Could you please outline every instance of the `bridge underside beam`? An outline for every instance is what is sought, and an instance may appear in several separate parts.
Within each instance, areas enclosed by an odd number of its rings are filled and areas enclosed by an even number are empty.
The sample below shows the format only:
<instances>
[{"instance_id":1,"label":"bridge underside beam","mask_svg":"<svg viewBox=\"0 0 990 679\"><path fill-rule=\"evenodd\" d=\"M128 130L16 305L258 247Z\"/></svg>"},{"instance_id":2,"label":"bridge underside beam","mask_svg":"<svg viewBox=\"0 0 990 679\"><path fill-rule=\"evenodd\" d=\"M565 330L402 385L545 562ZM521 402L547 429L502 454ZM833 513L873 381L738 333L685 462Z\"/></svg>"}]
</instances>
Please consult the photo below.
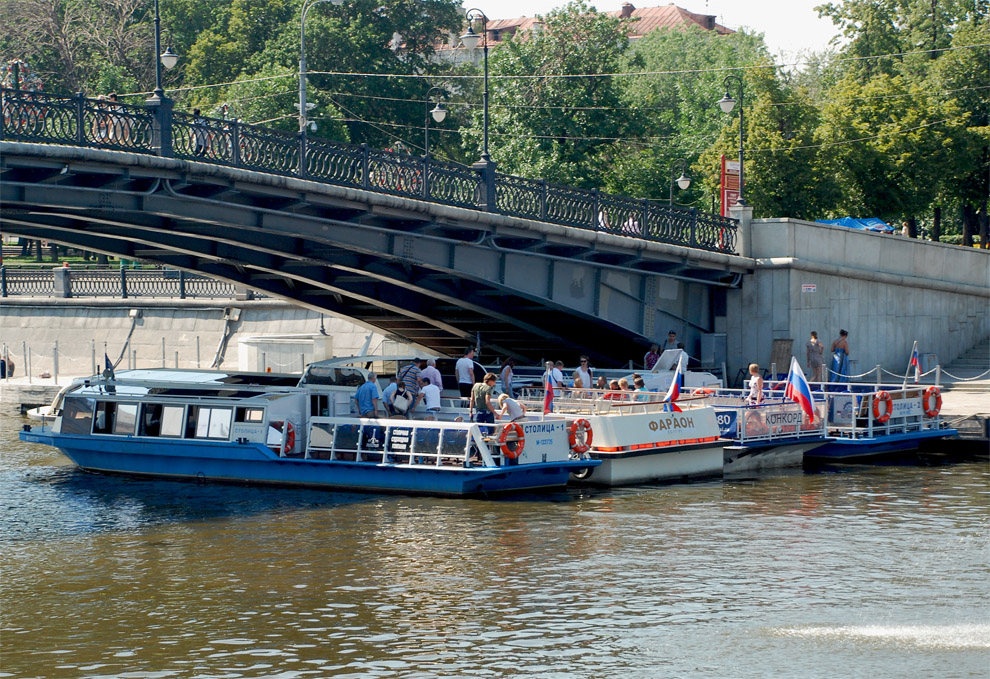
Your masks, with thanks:
<instances>
[{"instance_id":1,"label":"bridge underside beam","mask_svg":"<svg viewBox=\"0 0 990 679\"><path fill-rule=\"evenodd\" d=\"M0 227L4 232L205 274L290 300L310 308L351 317L405 340L451 356L480 337L483 345L500 354L531 361L587 353L602 367L641 354L640 345L659 334L650 320L663 304L654 281L660 278L678 282L697 296L737 282L740 264L683 248L660 256L645 249L639 240L617 237L607 244L571 237L559 226L550 234L512 224L486 222L470 211L462 219L449 207L433 215L416 201L391 199L389 208L370 204L354 191L334 196L333 188L315 184L310 192L219 178L211 174L115 167L111 164L41 162L37 159L4 157L0 164ZM178 163L188 170L197 164Z\"/></svg>"}]
</instances>

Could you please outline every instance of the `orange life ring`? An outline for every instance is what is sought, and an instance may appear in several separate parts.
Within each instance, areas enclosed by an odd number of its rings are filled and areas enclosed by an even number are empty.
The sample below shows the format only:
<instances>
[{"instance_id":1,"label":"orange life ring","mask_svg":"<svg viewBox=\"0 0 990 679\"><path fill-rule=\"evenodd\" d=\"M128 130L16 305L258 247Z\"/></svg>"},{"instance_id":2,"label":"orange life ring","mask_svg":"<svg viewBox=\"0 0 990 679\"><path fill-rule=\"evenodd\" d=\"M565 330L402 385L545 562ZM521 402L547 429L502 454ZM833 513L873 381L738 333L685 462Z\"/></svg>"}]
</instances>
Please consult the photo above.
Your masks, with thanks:
<instances>
[{"instance_id":1,"label":"orange life ring","mask_svg":"<svg viewBox=\"0 0 990 679\"><path fill-rule=\"evenodd\" d=\"M927 417L932 418L938 416L942 405L942 399L940 389L934 385L926 389L922 398L922 405ZM931 398L934 398L934 405L932 405Z\"/></svg>"},{"instance_id":2,"label":"orange life ring","mask_svg":"<svg viewBox=\"0 0 990 679\"><path fill-rule=\"evenodd\" d=\"M693 395L711 395L715 393L714 390L703 387L695 389L690 393Z\"/></svg>"},{"instance_id":3,"label":"orange life ring","mask_svg":"<svg viewBox=\"0 0 990 679\"><path fill-rule=\"evenodd\" d=\"M874 420L880 424L886 423L891 418L892 404L892 399L889 393L885 390L881 390L874 394L872 411ZM879 403L885 403L885 408L883 414L880 413Z\"/></svg>"},{"instance_id":4,"label":"orange life ring","mask_svg":"<svg viewBox=\"0 0 990 679\"><path fill-rule=\"evenodd\" d=\"M272 446L273 450L281 454L285 454L290 452L294 449L295 441L295 428L293 424L290 420L283 421L273 421L269 423L271 427L275 428L284 433L284 445Z\"/></svg>"},{"instance_id":5,"label":"orange life ring","mask_svg":"<svg viewBox=\"0 0 990 679\"><path fill-rule=\"evenodd\" d=\"M522 426L514 422L510 422L504 426L499 436L498 441L502 454L509 459L515 459L523 452L525 445L525 435ZM515 433L516 437L514 447L510 446L508 438L510 432Z\"/></svg>"},{"instance_id":6,"label":"orange life ring","mask_svg":"<svg viewBox=\"0 0 990 679\"><path fill-rule=\"evenodd\" d=\"M571 422L568 431L570 448L576 453L582 454L590 450L593 437L593 432L590 423L585 419L578 419ZM583 435L583 442L579 443L579 434Z\"/></svg>"}]
</instances>

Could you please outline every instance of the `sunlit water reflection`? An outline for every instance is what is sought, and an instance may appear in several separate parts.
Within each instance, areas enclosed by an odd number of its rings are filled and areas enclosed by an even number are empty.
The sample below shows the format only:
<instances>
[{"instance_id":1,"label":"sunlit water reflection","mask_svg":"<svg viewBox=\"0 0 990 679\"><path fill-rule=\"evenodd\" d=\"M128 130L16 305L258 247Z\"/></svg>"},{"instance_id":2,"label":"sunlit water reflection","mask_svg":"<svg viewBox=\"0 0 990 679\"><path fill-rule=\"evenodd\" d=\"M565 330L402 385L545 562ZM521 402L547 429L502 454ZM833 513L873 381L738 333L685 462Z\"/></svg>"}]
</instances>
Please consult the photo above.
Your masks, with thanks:
<instances>
[{"instance_id":1,"label":"sunlit water reflection","mask_svg":"<svg viewBox=\"0 0 990 679\"><path fill-rule=\"evenodd\" d=\"M990 675L988 469L984 461L936 466L863 466L697 484L601 491L571 491L481 501L352 494L147 481L82 474L51 450L15 440L22 418L0 413L0 504L3 508L0 677L624 677L939 677L985 677Z\"/></svg>"}]
</instances>

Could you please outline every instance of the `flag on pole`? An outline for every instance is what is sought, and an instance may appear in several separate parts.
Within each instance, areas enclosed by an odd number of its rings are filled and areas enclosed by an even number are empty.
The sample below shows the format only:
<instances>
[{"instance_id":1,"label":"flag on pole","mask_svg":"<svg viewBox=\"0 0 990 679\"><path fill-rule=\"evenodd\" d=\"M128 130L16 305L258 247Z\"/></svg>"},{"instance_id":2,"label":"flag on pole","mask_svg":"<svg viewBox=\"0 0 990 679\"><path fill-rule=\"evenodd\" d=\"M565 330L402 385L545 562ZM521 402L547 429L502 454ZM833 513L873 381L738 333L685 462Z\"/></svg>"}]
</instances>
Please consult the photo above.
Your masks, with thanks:
<instances>
[{"instance_id":1,"label":"flag on pole","mask_svg":"<svg viewBox=\"0 0 990 679\"><path fill-rule=\"evenodd\" d=\"M814 422L814 415L813 398L809 384L796 358L792 356L790 369L787 380L785 392L785 398L793 401L801 405L803 412L807 414L810 418L811 422Z\"/></svg>"},{"instance_id":2,"label":"flag on pole","mask_svg":"<svg viewBox=\"0 0 990 679\"><path fill-rule=\"evenodd\" d=\"M105 373L107 376L112 378L114 374L114 365L109 356L105 352Z\"/></svg>"},{"instance_id":3,"label":"flag on pole","mask_svg":"<svg viewBox=\"0 0 990 679\"><path fill-rule=\"evenodd\" d=\"M664 403L669 403L671 409L675 412L683 412L674 402L679 398L680 392L683 386L683 352L677 363L671 383L663 400Z\"/></svg>"},{"instance_id":4,"label":"flag on pole","mask_svg":"<svg viewBox=\"0 0 990 679\"><path fill-rule=\"evenodd\" d=\"M549 369L545 375L545 393L543 413L546 414L553 411L553 401L554 395L552 379L550 370Z\"/></svg>"},{"instance_id":5,"label":"flag on pole","mask_svg":"<svg viewBox=\"0 0 990 679\"><path fill-rule=\"evenodd\" d=\"M920 365L919 358L917 350L917 341L915 341L912 349L912 353L910 361L910 365L914 367L914 382L918 383L920 379Z\"/></svg>"}]
</instances>

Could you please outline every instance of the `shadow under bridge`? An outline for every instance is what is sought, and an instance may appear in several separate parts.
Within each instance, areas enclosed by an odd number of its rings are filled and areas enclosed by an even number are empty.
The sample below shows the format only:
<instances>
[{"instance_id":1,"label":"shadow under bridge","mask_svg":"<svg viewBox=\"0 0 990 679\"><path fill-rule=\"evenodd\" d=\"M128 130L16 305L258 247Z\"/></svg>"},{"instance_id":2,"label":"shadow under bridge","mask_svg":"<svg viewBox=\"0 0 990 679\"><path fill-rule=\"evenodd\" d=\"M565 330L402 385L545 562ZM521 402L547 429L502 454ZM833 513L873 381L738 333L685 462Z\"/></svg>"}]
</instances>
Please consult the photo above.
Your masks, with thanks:
<instances>
[{"instance_id":1,"label":"shadow under bridge","mask_svg":"<svg viewBox=\"0 0 990 679\"><path fill-rule=\"evenodd\" d=\"M643 344L664 333L669 319L709 332L725 293L753 264L746 258L609 233L575 228L276 175L172 158L103 150L4 142L0 171L0 228L2 232L207 275L286 299L315 310L342 315L374 327L395 338L453 357L480 339L487 361L496 353L529 362L587 354L603 368L643 355Z\"/></svg>"}]
</instances>

